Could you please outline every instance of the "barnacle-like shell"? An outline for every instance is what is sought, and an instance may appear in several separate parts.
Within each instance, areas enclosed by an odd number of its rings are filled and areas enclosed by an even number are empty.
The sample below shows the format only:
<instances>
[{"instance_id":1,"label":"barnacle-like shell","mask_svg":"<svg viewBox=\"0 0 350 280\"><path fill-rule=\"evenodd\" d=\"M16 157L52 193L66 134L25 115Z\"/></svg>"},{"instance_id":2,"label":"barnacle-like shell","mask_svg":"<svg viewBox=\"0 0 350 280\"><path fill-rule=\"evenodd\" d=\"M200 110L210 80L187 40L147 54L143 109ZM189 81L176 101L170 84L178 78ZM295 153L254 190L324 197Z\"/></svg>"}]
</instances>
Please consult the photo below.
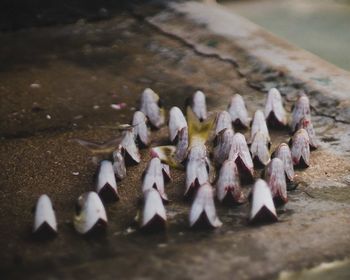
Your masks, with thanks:
<instances>
[{"instance_id":1,"label":"barnacle-like shell","mask_svg":"<svg viewBox=\"0 0 350 280\"><path fill-rule=\"evenodd\" d=\"M97 181L96 190L96 191L102 199L103 201L110 202L116 201L120 198L119 197L117 190L117 185L114 173L112 162L111 162L107 160L103 160L100 164Z\"/></svg>"},{"instance_id":2,"label":"barnacle-like shell","mask_svg":"<svg viewBox=\"0 0 350 280\"><path fill-rule=\"evenodd\" d=\"M147 231L164 230L166 226L166 222L167 218L165 209L160 196L159 192L152 188L150 188L144 192L144 204L141 223L141 228Z\"/></svg>"},{"instance_id":3,"label":"barnacle-like shell","mask_svg":"<svg viewBox=\"0 0 350 280\"><path fill-rule=\"evenodd\" d=\"M84 194L79 197L77 203L76 214L74 218L74 226L78 233L83 234L87 234L95 232L104 231L106 227L108 222L105 209L102 202L97 193L93 192L89 192Z\"/></svg>"},{"instance_id":4,"label":"barnacle-like shell","mask_svg":"<svg viewBox=\"0 0 350 280\"><path fill-rule=\"evenodd\" d=\"M198 118L201 121L205 120L207 117L207 116L206 97L202 91L196 91L192 98L192 109L194 113Z\"/></svg>"},{"instance_id":5,"label":"barnacle-like shell","mask_svg":"<svg viewBox=\"0 0 350 280\"><path fill-rule=\"evenodd\" d=\"M280 92L275 88L273 88L269 90L265 106L265 117L267 121L267 123L271 126L286 126L287 124L287 118L285 110L283 106L282 98Z\"/></svg>"},{"instance_id":6,"label":"barnacle-like shell","mask_svg":"<svg viewBox=\"0 0 350 280\"><path fill-rule=\"evenodd\" d=\"M170 170L170 168L168 164L162 163L162 172L164 180L164 182L168 182L172 180Z\"/></svg>"},{"instance_id":7,"label":"barnacle-like shell","mask_svg":"<svg viewBox=\"0 0 350 280\"><path fill-rule=\"evenodd\" d=\"M240 133L236 133L233 138L233 139L228 159L233 160L234 160L237 166L242 180L248 182L253 181L254 173L254 165L251 156L249 152L249 149L244 136Z\"/></svg>"},{"instance_id":8,"label":"barnacle-like shell","mask_svg":"<svg viewBox=\"0 0 350 280\"><path fill-rule=\"evenodd\" d=\"M259 131L261 131L267 138L268 142L270 142L270 138L269 133L265 119L264 114L261 110L257 110L254 115L254 118L252 123L251 132L251 141L250 141L251 143L253 139L255 134Z\"/></svg>"},{"instance_id":9,"label":"barnacle-like shell","mask_svg":"<svg viewBox=\"0 0 350 280\"><path fill-rule=\"evenodd\" d=\"M305 129L299 129L294 135L292 139L291 155L294 166L303 167L308 167L310 164L309 160L310 156L309 136L308 135Z\"/></svg>"},{"instance_id":10,"label":"barnacle-like shell","mask_svg":"<svg viewBox=\"0 0 350 280\"><path fill-rule=\"evenodd\" d=\"M284 170L287 181L292 182L294 181L294 170L292 158L291 153L289 146L285 143L281 143L277 148L274 154L274 156L282 160L284 168Z\"/></svg>"},{"instance_id":11,"label":"barnacle-like shell","mask_svg":"<svg viewBox=\"0 0 350 280\"><path fill-rule=\"evenodd\" d=\"M191 207L189 218L190 226L193 227L205 227L214 228L221 227L222 223L217 216L214 201L214 197L213 193L214 191L212 187L209 183L204 183L199 188Z\"/></svg>"},{"instance_id":12,"label":"barnacle-like shell","mask_svg":"<svg viewBox=\"0 0 350 280\"><path fill-rule=\"evenodd\" d=\"M241 95L237 94L235 94L231 99L231 101L228 108L228 111L231 117L231 119L234 125L240 127L247 128L249 127L250 119L246 108L245 103Z\"/></svg>"},{"instance_id":13,"label":"barnacle-like shell","mask_svg":"<svg viewBox=\"0 0 350 280\"><path fill-rule=\"evenodd\" d=\"M125 159L126 159L132 163L137 163L137 164L141 161L141 157L137 146L136 146L133 129L129 129L124 132L124 136L120 144L125 154Z\"/></svg>"},{"instance_id":14,"label":"barnacle-like shell","mask_svg":"<svg viewBox=\"0 0 350 280\"><path fill-rule=\"evenodd\" d=\"M140 145L141 143L141 146L148 146L150 142L150 132L147 126L147 119L143 112L139 111L136 111L133 116L132 127L133 125L134 129L135 138Z\"/></svg>"},{"instance_id":15,"label":"barnacle-like shell","mask_svg":"<svg viewBox=\"0 0 350 280\"><path fill-rule=\"evenodd\" d=\"M223 202L227 202L229 204L238 204L245 203L246 199L241 189L239 178L238 170L236 165L233 160L226 160L223 164L220 170L218 180L216 184L217 193L217 197L219 201Z\"/></svg>"},{"instance_id":16,"label":"barnacle-like shell","mask_svg":"<svg viewBox=\"0 0 350 280\"><path fill-rule=\"evenodd\" d=\"M215 136L216 136L222 131L225 129L232 129L232 122L230 114L226 111L222 111L217 114L215 132Z\"/></svg>"},{"instance_id":17,"label":"barnacle-like shell","mask_svg":"<svg viewBox=\"0 0 350 280\"><path fill-rule=\"evenodd\" d=\"M212 129L214 125L214 119L215 118L211 117L206 120L201 122L200 120L195 114L190 107L187 107L187 112L186 110L187 115L188 125L189 143L189 147L193 147L192 146L205 144L209 137L212 131Z\"/></svg>"},{"instance_id":18,"label":"barnacle-like shell","mask_svg":"<svg viewBox=\"0 0 350 280\"><path fill-rule=\"evenodd\" d=\"M298 129L302 129L301 128L305 129L308 134L310 143L310 148L315 149L317 149L318 145L318 140L315 133L312 122L310 116L305 116L305 117L301 119L297 127Z\"/></svg>"},{"instance_id":19,"label":"barnacle-like shell","mask_svg":"<svg viewBox=\"0 0 350 280\"><path fill-rule=\"evenodd\" d=\"M186 127L187 129L187 122L182 112L178 107L174 106L175 107L172 107L169 113L169 133L170 141L172 142L176 142L177 139L181 130Z\"/></svg>"},{"instance_id":20,"label":"barnacle-like shell","mask_svg":"<svg viewBox=\"0 0 350 280\"><path fill-rule=\"evenodd\" d=\"M51 202L50 198L46 195L45 194L40 196L35 207L34 218L33 233L38 236L43 237L50 237L54 236L57 232L57 223L55 213L53 208Z\"/></svg>"},{"instance_id":21,"label":"barnacle-like shell","mask_svg":"<svg viewBox=\"0 0 350 280\"><path fill-rule=\"evenodd\" d=\"M270 161L270 156L269 149L268 145L269 145L267 136L262 132L261 131L257 131L254 136L250 147L251 154L254 161L255 162L259 165L261 165L266 166Z\"/></svg>"},{"instance_id":22,"label":"barnacle-like shell","mask_svg":"<svg viewBox=\"0 0 350 280\"><path fill-rule=\"evenodd\" d=\"M276 204L277 205L287 203L288 200L287 195L287 187L286 178L284 172L284 168L282 160L278 158L273 158L267 167L265 173L265 179L267 183L270 188L272 195L273 198Z\"/></svg>"},{"instance_id":23,"label":"barnacle-like shell","mask_svg":"<svg viewBox=\"0 0 350 280\"><path fill-rule=\"evenodd\" d=\"M164 115L164 111L162 107L161 109L160 103L160 99L158 95L151 89L150 88L146 88L143 92L141 98L141 106L140 111L142 111L146 116L149 120L151 124L152 125L156 128L159 128L163 125L165 120Z\"/></svg>"},{"instance_id":24,"label":"barnacle-like shell","mask_svg":"<svg viewBox=\"0 0 350 280\"><path fill-rule=\"evenodd\" d=\"M186 189L184 195L186 197L191 198L193 195L202 184L209 181L209 176L208 172L209 170L206 152L206 149L204 145L198 145L191 148L189 152L188 161L186 167Z\"/></svg>"},{"instance_id":25,"label":"barnacle-like shell","mask_svg":"<svg viewBox=\"0 0 350 280\"><path fill-rule=\"evenodd\" d=\"M168 201L168 198L165 192L164 187L163 167L159 158L155 157L150 160L150 161L144 174L142 188L143 193L144 193L148 190L153 188L157 190L161 196L164 201Z\"/></svg>"},{"instance_id":26,"label":"barnacle-like shell","mask_svg":"<svg viewBox=\"0 0 350 280\"><path fill-rule=\"evenodd\" d=\"M216 164L220 165L228 158L234 137L234 133L233 129L225 128L227 129L225 129L219 133L216 139L216 146L214 147L213 154L213 158Z\"/></svg>"},{"instance_id":27,"label":"barnacle-like shell","mask_svg":"<svg viewBox=\"0 0 350 280\"><path fill-rule=\"evenodd\" d=\"M180 163L184 161L186 157L189 143L188 132L188 128L186 127L184 127L179 131L178 136L178 141L176 147L176 151L175 156L176 160Z\"/></svg>"},{"instance_id":28,"label":"barnacle-like shell","mask_svg":"<svg viewBox=\"0 0 350 280\"><path fill-rule=\"evenodd\" d=\"M126 170L125 161L124 157L122 153L122 147L120 146L119 145L118 149L113 152L113 169L116 177L120 180L124 179L126 176Z\"/></svg>"},{"instance_id":29,"label":"barnacle-like shell","mask_svg":"<svg viewBox=\"0 0 350 280\"><path fill-rule=\"evenodd\" d=\"M309 101L308 97L304 94L298 98L298 99L295 104L292 114L291 129L293 133L297 128L297 126L304 117L309 117L307 118L311 119L311 115Z\"/></svg>"},{"instance_id":30,"label":"barnacle-like shell","mask_svg":"<svg viewBox=\"0 0 350 280\"><path fill-rule=\"evenodd\" d=\"M252 197L252 206L250 216L250 223L269 223L278 221L277 215L272 196L271 191L266 182L262 179L258 179L255 183L253 188Z\"/></svg>"}]
</instances>

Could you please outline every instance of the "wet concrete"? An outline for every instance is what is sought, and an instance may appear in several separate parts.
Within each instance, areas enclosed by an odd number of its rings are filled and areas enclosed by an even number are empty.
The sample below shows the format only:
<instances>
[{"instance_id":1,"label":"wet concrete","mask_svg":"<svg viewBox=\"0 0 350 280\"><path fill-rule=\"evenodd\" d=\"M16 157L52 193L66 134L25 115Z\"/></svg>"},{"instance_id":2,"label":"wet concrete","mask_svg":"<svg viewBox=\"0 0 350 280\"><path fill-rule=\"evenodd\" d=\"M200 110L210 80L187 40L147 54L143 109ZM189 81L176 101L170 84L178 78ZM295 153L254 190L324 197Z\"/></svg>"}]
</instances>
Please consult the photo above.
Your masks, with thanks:
<instances>
[{"instance_id":1,"label":"wet concrete","mask_svg":"<svg viewBox=\"0 0 350 280\"><path fill-rule=\"evenodd\" d=\"M207 94L209 111L225 109L232 93L239 92L245 97L250 114L264 105L265 95L261 86L270 81L263 75L245 75L242 70L246 56L238 48L234 53L240 63L240 69L233 63L214 56L202 55L179 39L166 35L145 21L125 12L107 21L95 23L78 22L71 25L25 30L13 33L0 34L0 40L8 43L0 46L1 65L0 70L1 123L0 162L1 207L0 216L0 265L1 272L7 279L80 279L87 278L116 279L211 279L215 278L256 279L270 279L278 276L281 271L299 269L327 261L344 258L350 254L350 194L348 135L349 125L328 116L313 115L314 125L323 144L312 155L310 168L298 171L299 189L290 193L290 202L279 211L280 223L259 227L247 226L248 204L230 209L218 205L218 213L225 226L213 232L193 231L188 228L187 218L190 205L183 200L184 175L182 171L172 170L173 180L166 190L172 202L166 206L169 221L167 232L163 234L145 235L139 232L135 220L141 191L140 175L147 163L148 150L142 151L142 164L128 168L128 177L119 184L121 200L107 207L109 222L107 234L96 239L86 239L75 233L72 224L75 200L81 193L93 189L93 176L97 167L90 152L70 139L78 138L101 142L118 136L117 124L129 122L144 88L151 87L161 95L167 108L177 105L183 108L184 100L199 88ZM31 237L32 214L30 210L41 193L47 193L55 205L59 226L59 233L56 239L46 242L35 242ZM291 84L276 74L272 80L275 84L284 80L286 101L286 108L290 109L300 85ZM166 142L167 129L152 133L153 145ZM223 38L202 38L207 45L228 48ZM290 135L285 131L273 131L274 147L281 141L287 141ZM127 107L119 111L110 108L111 103L127 102ZM322 114L329 103L316 107ZM322 98L316 96L312 101L321 104Z\"/></svg>"}]
</instances>

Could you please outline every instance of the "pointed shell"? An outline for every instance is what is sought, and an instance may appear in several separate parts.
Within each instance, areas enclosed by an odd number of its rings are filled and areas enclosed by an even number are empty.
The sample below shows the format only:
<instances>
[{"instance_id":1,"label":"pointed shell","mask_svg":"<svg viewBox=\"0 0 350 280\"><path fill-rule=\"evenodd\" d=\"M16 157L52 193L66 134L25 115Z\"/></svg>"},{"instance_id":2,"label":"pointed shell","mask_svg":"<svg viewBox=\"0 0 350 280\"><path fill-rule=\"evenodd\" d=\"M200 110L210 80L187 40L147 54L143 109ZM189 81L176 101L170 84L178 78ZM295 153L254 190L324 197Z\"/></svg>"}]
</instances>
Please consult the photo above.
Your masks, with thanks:
<instances>
[{"instance_id":1,"label":"pointed shell","mask_svg":"<svg viewBox=\"0 0 350 280\"><path fill-rule=\"evenodd\" d=\"M221 168L219 173L219 177L217 183L216 182L217 196L218 200L222 202L225 201L231 202L239 204L245 202L245 197L241 189L239 178L238 170L236 165L233 160L226 160L223 164Z\"/></svg>"},{"instance_id":2,"label":"pointed shell","mask_svg":"<svg viewBox=\"0 0 350 280\"><path fill-rule=\"evenodd\" d=\"M265 111L264 111L267 122L272 126L285 126L287 123L287 118L285 110L283 106L282 98L280 92L275 88L273 88L269 90L265 106Z\"/></svg>"},{"instance_id":3,"label":"pointed shell","mask_svg":"<svg viewBox=\"0 0 350 280\"><path fill-rule=\"evenodd\" d=\"M99 229L103 229L107 226L107 222L108 222L105 209L102 202L97 193L93 192L89 192L82 195L78 198L77 207L78 205L79 210L74 219L74 226L78 233L83 234L87 234L91 232Z\"/></svg>"},{"instance_id":4,"label":"pointed shell","mask_svg":"<svg viewBox=\"0 0 350 280\"><path fill-rule=\"evenodd\" d=\"M250 148L251 154L253 159L257 161L260 165L266 166L270 161L270 155L268 145L268 139L266 135L260 131L258 131L253 138Z\"/></svg>"},{"instance_id":5,"label":"pointed shell","mask_svg":"<svg viewBox=\"0 0 350 280\"><path fill-rule=\"evenodd\" d=\"M255 183L253 188L252 197L252 206L250 216L250 222L253 223L277 222L278 219L272 196L270 189L265 181L259 178Z\"/></svg>"},{"instance_id":6,"label":"pointed shell","mask_svg":"<svg viewBox=\"0 0 350 280\"><path fill-rule=\"evenodd\" d=\"M207 115L206 98L203 92L201 91L196 91L192 98L192 109L195 114L198 118L198 119L202 121L206 119L207 119Z\"/></svg>"},{"instance_id":7,"label":"pointed shell","mask_svg":"<svg viewBox=\"0 0 350 280\"><path fill-rule=\"evenodd\" d=\"M209 181L209 175L205 157L204 159L194 159L189 161L186 166L186 189L184 195L186 197L191 198L195 192L196 192L200 185L201 185Z\"/></svg>"},{"instance_id":8,"label":"pointed shell","mask_svg":"<svg viewBox=\"0 0 350 280\"><path fill-rule=\"evenodd\" d=\"M305 129L299 129L294 135L292 139L292 144L291 153L292 159L294 166L307 167L310 165L309 158L310 160L310 154L309 137Z\"/></svg>"},{"instance_id":9,"label":"pointed shell","mask_svg":"<svg viewBox=\"0 0 350 280\"><path fill-rule=\"evenodd\" d=\"M186 159L188 146L189 144L188 132L188 128L186 126L179 131L178 137L178 141L176 147L176 151L175 156L176 160L180 163L184 161Z\"/></svg>"},{"instance_id":10,"label":"pointed shell","mask_svg":"<svg viewBox=\"0 0 350 280\"><path fill-rule=\"evenodd\" d=\"M167 221L166 212L160 196L159 192L152 188L150 188L144 192L144 204L141 223L141 228L151 230L164 229L166 225L166 219Z\"/></svg>"},{"instance_id":11,"label":"pointed shell","mask_svg":"<svg viewBox=\"0 0 350 280\"><path fill-rule=\"evenodd\" d=\"M119 200L119 197L117 189L117 185L116 181L113 167L112 162L105 160L100 163L96 187L96 191L102 199L103 201L110 202Z\"/></svg>"},{"instance_id":12,"label":"pointed shell","mask_svg":"<svg viewBox=\"0 0 350 280\"><path fill-rule=\"evenodd\" d=\"M40 196L37 202L35 209L34 218L33 233L40 233L38 232L45 234L47 233L51 235L52 233L56 233L57 231L57 223L55 213L53 208L51 202L50 198L45 194ZM46 231L44 232L41 231Z\"/></svg>"},{"instance_id":13,"label":"pointed shell","mask_svg":"<svg viewBox=\"0 0 350 280\"><path fill-rule=\"evenodd\" d=\"M240 175L242 179L248 181L252 181L254 176L254 165L251 156L249 152L249 149L244 136L240 133L235 133L234 137L233 138L232 145L230 150L228 159L233 160L236 162Z\"/></svg>"},{"instance_id":14,"label":"pointed shell","mask_svg":"<svg viewBox=\"0 0 350 280\"><path fill-rule=\"evenodd\" d=\"M172 107L169 113L169 133L170 141L173 142L178 138L178 135L181 130L186 127L187 129L187 122L182 112L178 107L174 106L175 107Z\"/></svg>"},{"instance_id":15,"label":"pointed shell","mask_svg":"<svg viewBox=\"0 0 350 280\"><path fill-rule=\"evenodd\" d=\"M278 204L282 204L287 203L288 200L287 195L287 187L286 178L284 172L284 166L282 161L278 158L273 158L267 167L265 174L265 179L267 183L270 188L274 201Z\"/></svg>"},{"instance_id":16,"label":"pointed shell","mask_svg":"<svg viewBox=\"0 0 350 280\"><path fill-rule=\"evenodd\" d=\"M304 129L307 131L309 138L310 146L312 149L316 149L317 148L319 144L313 126L310 116L305 116L305 117L301 119L297 127L299 129L303 128Z\"/></svg>"},{"instance_id":17,"label":"pointed shell","mask_svg":"<svg viewBox=\"0 0 350 280\"><path fill-rule=\"evenodd\" d=\"M216 119L215 136L216 136L222 131L225 129L232 129L232 122L230 114L226 111L222 111L220 112L219 112Z\"/></svg>"},{"instance_id":18,"label":"pointed shell","mask_svg":"<svg viewBox=\"0 0 350 280\"><path fill-rule=\"evenodd\" d=\"M190 226L192 227L199 226L203 226L201 225L208 226L214 228L220 227L222 224L217 216L214 202L214 198L213 193L214 191L212 187L209 183L204 183L206 184L201 185L196 195L191 208L189 218Z\"/></svg>"},{"instance_id":19,"label":"pointed shell","mask_svg":"<svg viewBox=\"0 0 350 280\"><path fill-rule=\"evenodd\" d=\"M116 177L120 180L124 179L126 176L126 169L124 157L122 153L122 148L120 145L119 148L115 151L113 153L113 169Z\"/></svg>"},{"instance_id":20,"label":"pointed shell","mask_svg":"<svg viewBox=\"0 0 350 280\"><path fill-rule=\"evenodd\" d=\"M231 119L235 126L241 126L248 129L250 120L245 104L245 103L241 95L237 94L235 94L231 99L231 101L228 108L228 111L231 117Z\"/></svg>"},{"instance_id":21,"label":"pointed shell","mask_svg":"<svg viewBox=\"0 0 350 280\"><path fill-rule=\"evenodd\" d=\"M147 119L144 113L140 111L136 111L133 116L132 126L134 127L134 133L135 137L142 146L148 146L150 142L150 132L147 126Z\"/></svg>"},{"instance_id":22,"label":"pointed shell","mask_svg":"<svg viewBox=\"0 0 350 280\"><path fill-rule=\"evenodd\" d=\"M141 98L141 106L140 111L142 111L149 120L152 125L156 128L160 128L164 123L164 112L162 108L160 108L159 104L160 100L159 96L151 89L150 88L146 88L143 92Z\"/></svg>"},{"instance_id":23,"label":"pointed shell","mask_svg":"<svg viewBox=\"0 0 350 280\"><path fill-rule=\"evenodd\" d=\"M168 198L165 192L164 187L163 167L159 158L155 157L150 160L150 161L144 174L142 186L142 190L144 194L147 190L148 190L153 188L157 190L161 196L163 200L168 201Z\"/></svg>"},{"instance_id":24,"label":"pointed shell","mask_svg":"<svg viewBox=\"0 0 350 280\"><path fill-rule=\"evenodd\" d=\"M214 147L213 154L213 158L216 164L220 165L228 158L234 137L234 133L233 129L226 128L228 129L225 129L219 133L216 139L216 146Z\"/></svg>"},{"instance_id":25,"label":"pointed shell","mask_svg":"<svg viewBox=\"0 0 350 280\"><path fill-rule=\"evenodd\" d=\"M311 113L310 108L309 101L308 97L304 94L298 98L298 99L294 107L292 114L291 129L293 133L297 128L297 126L301 120L305 117L307 117L311 119Z\"/></svg>"},{"instance_id":26,"label":"pointed shell","mask_svg":"<svg viewBox=\"0 0 350 280\"><path fill-rule=\"evenodd\" d=\"M285 143L281 143L276 150L274 154L274 156L282 160L286 177L290 182L293 182L294 180L294 170L292 158L291 153L289 146Z\"/></svg>"},{"instance_id":27,"label":"pointed shell","mask_svg":"<svg viewBox=\"0 0 350 280\"><path fill-rule=\"evenodd\" d=\"M127 159L133 163L139 163L141 160L141 158L138 147L136 146L133 129L129 129L124 132L124 136L122 140L120 146L121 144L122 149L125 153L125 159Z\"/></svg>"},{"instance_id":28,"label":"pointed shell","mask_svg":"<svg viewBox=\"0 0 350 280\"><path fill-rule=\"evenodd\" d=\"M269 133L265 119L264 113L260 110L257 110L254 115L254 118L252 123L251 132L251 138L250 142L252 142L253 139L255 134L258 132L256 131L260 131L264 134L265 134L268 140L268 142L270 142L270 138Z\"/></svg>"}]
</instances>

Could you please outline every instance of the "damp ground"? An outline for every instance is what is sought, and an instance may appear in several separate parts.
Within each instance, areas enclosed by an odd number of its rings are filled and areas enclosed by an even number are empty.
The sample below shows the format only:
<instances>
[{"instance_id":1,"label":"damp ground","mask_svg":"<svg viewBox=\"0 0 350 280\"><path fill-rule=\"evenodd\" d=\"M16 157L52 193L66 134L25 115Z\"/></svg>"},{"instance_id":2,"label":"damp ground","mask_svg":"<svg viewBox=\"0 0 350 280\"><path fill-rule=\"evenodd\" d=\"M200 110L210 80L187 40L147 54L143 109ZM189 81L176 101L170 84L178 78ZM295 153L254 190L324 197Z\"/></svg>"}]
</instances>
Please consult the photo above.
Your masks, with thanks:
<instances>
[{"instance_id":1,"label":"damp ground","mask_svg":"<svg viewBox=\"0 0 350 280\"><path fill-rule=\"evenodd\" d=\"M0 46L0 96L1 100L0 183L0 233L0 270L5 279L85 279L89 278L108 279L228 279L270 279L278 276L282 270L299 270L328 261L342 259L350 255L350 163L346 144L349 139L349 125L319 114L313 116L314 125L322 143L319 149L311 154L311 168L297 171L298 189L289 193L289 204L278 210L279 223L254 228L247 223L249 204L231 208L217 204L219 217L224 223L223 227L214 231L193 231L188 228L189 203L183 200L184 175L182 171L172 170L173 181L165 188L171 201L167 206L168 226L166 233L146 235L139 232L135 218L141 196L141 175L149 158L149 150L142 150L142 164L129 167L127 178L118 184L121 201L106 206L109 222L106 234L94 239L86 239L75 232L72 225L75 202L80 194L94 189L94 175L97 167L96 158L89 151L75 142L77 138L101 143L119 136L118 124L130 122L143 88L150 87L160 95L167 110L174 105L184 108L184 100L199 88L207 94L208 108L213 114L226 108L232 94L239 92L245 98L250 115L258 108L263 109L266 95L233 65L214 57L202 56L181 41L161 33L145 21L126 12L121 12L111 19L99 22L78 21L74 24L28 29L0 34L0 40L7 43ZM31 210L39 195L47 193L54 203L58 221L58 237L46 242L35 242L30 235L33 218ZM163 127L160 131L152 132L152 146L167 143L167 129ZM291 87L284 93L286 109L290 111L298 90ZM288 131L272 131L273 147L289 138ZM127 107L115 111L110 105L125 102ZM207 45L221 43L220 38L209 40ZM327 102L319 110L327 112ZM250 185L243 188L248 194Z\"/></svg>"}]
</instances>

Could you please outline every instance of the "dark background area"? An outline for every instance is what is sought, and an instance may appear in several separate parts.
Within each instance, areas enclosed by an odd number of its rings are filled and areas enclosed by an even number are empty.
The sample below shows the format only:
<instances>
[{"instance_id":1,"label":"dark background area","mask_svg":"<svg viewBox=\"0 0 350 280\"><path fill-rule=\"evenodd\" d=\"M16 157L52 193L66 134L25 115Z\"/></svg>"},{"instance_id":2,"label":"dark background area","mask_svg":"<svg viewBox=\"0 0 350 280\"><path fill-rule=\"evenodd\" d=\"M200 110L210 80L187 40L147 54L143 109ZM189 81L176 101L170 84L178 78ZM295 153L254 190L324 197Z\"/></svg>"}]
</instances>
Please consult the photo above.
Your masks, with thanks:
<instances>
[{"instance_id":1,"label":"dark background area","mask_svg":"<svg viewBox=\"0 0 350 280\"><path fill-rule=\"evenodd\" d=\"M126 8L133 3L140 2L142 1L108 0L53 0L2 0L0 3L0 31L14 31L20 29L29 27L71 23L81 19L85 19L90 21L104 19L111 17L114 14Z\"/></svg>"}]
</instances>

